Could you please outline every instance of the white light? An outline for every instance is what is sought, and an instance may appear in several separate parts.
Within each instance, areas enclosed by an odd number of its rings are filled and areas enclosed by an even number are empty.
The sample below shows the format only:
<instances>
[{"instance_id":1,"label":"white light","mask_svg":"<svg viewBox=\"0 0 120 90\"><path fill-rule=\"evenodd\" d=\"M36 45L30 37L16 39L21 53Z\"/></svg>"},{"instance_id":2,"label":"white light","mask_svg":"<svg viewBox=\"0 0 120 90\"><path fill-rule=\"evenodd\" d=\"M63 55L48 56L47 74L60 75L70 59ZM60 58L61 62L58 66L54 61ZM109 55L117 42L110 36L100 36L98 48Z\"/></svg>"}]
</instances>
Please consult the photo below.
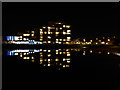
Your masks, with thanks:
<instances>
[{"instance_id":1,"label":"white light","mask_svg":"<svg viewBox=\"0 0 120 90\"><path fill-rule=\"evenodd\" d=\"M47 28L50 29L50 27Z\"/></svg>"},{"instance_id":2,"label":"white light","mask_svg":"<svg viewBox=\"0 0 120 90\"><path fill-rule=\"evenodd\" d=\"M105 42L101 42L101 44L105 44Z\"/></svg>"}]
</instances>

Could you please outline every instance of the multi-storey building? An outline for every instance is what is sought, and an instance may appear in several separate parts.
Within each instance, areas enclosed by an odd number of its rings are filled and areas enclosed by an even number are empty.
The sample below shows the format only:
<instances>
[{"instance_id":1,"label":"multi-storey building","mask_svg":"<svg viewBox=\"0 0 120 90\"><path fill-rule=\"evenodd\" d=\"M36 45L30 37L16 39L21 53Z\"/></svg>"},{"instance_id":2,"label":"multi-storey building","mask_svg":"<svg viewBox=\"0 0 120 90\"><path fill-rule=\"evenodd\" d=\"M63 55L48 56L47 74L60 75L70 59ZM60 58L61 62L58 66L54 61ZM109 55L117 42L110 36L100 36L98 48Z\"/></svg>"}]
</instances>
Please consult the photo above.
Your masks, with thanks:
<instances>
[{"instance_id":1,"label":"multi-storey building","mask_svg":"<svg viewBox=\"0 0 120 90\"><path fill-rule=\"evenodd\" d=\"M19 36L7 36L7 40L10 41L17 41L15 42L21 41L26 42L30 42L31 40L34 41L33 44L35 41L35 44L69 44L71 41L71 32L70 25L66 25L62 23L58 22L59 23L52 23L46 26L44 26L41 28L34 30L30 31Z\"/></svg>"}]
</instances>

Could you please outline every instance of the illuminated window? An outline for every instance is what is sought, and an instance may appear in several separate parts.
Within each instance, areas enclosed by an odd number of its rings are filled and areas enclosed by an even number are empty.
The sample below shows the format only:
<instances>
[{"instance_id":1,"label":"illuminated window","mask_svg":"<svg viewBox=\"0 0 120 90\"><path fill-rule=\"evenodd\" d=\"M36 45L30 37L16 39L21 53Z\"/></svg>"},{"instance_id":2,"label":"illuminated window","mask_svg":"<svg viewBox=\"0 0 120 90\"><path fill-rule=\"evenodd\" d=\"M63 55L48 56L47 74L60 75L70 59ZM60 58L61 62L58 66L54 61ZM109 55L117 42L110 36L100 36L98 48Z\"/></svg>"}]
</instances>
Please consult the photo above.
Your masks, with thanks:
<instances>
[{"instance_id":1,"label":"illuminated window","mask_svg":"<svg viewBox=\"0 0 120 90\"><path fill-rule=\"evenodd\" d=\"M50 27L47 28L50 29Z\"/></svg>"},{"instance_id":2,"label":"illuminated window","mask_svg":"<svg viewBox=\"0 0 120 90\"><path fill-rule=\"evenodd\" d=\"M44 59L44 61L47 61L47 59Z\"/></svg>"},{"instance_id":3,"label":"illuminated window","mask_svg":"<svg viewBox=\"0 0 120 90\"><path fill-rule=\"evenodd\" d=\"M96 41L96 46L98 44Z\"/></svg>"},{"instance_id":4,"label":"illuminated window","mask_svg":"<svg viewBox=\"0 0 120 90\"><path fill-rule=\"evenodd\" d=\"M69 51L71 49L66 49L66 51Z\"/></svg>"},{"instance_id":5,"label":"illuminated window","mask_svg":"<svg viewBox=\"0 0 120 90\"><path fill-rule=\"evenodd\" d=\"M62 54L62 52L59 52L59 54Z\"/></svg>"},{"instance_id":6,"label":"illuminated window","mask_svg":"<svg viewBox=\"0 0 120 90\"><path fill-rule=\"evenodd\" d=\"M67 33L63 31L64 36L65 34Z\"/></svg>"},{"instance_id":7,"label":"illuminated window","mask_svg":"<svg viewBox=\"0 0 120 90\"><path fill-rule=\"evenodd\" d=\"M43 59L40 59L40 62L43 62Z\"/></svg>"},{"instance_id":8,"label":"illuminated window","mask_svg":"<svg viewBox=\"0 0 120 90\"><path fill-rule=\"evenodd\" d=\"M43 50L45 52L48 50Z\"/></svg>"},{"instance_id":9,"label":"illuminated window","mask_svg":"<svg viewBox=\"0 0 120 90\"><path fill-rule=\"evenodd\" d=\"M48 41L48 43L51 43L51 41Z\"/></svg>"},{"instance_id":10,"label":"illuminated window","mask_svg":"<svg viewBox=\"0 0 120 90\"><path fill-rule=\"evenodd\" d=\"M63 62L64 61L67 59L63 58Z\"/></svg>"},{"instance_id":11,"label":"illuminated window","mask_svg":"<svg viewBox=\"0 0 120 90\"><path fill-rule=\"evenodd\" d=\"M44 32L44 34L47 34L47 32Z\"/></svg>"},{"instance_id":12,"label":"illuminated window","mask_svg":"<svg viewBox=\"0 0 120 90\"><path fill-rule=\"evenodd\" d=\"M19 37L22 38L22 36Z\"/></svg>"},{"instance_id":13,"label":"illuminated window","mask_svg":"<svg viewBox=\"0 0 120 90\"><path fill-rule=\"evenodd\" d=\"M107 52L107 54L110 54L110 52Z\"/></svg>"},{"instance_id":14,"label":"illuminated window","mask_svg":"<svg viewBox=\"0 0 120 90\"><path fill-rule=\"evenodd\" d=\"M40 39L41 42L43 39Z\"/></svg>"},{"instance_id":15,"label":"illuminated window","mask_svg":"<svg viewBox=\"0 0 120 90\"><path fill-rule=\"evenodd\" d=\"M63 65L63 68L65 68L65 65Z\"/></svg>"},{"instance_id":16,"label":"illuminated window","mask_svg":"<svg viewBox=\"0 0 120 90\"><path fill-rule=\"evenodd\" d=\"M62 30L62 27L60 27L60 30Z\"/></svg>"},{"instance_id":17,"label":"illuminated window","mask_svg":"<svg viewBox=\"0 0 120 90\"><path fill-rule=\"evenodd\" d=\"M31 31L31 33L34 33L34 31Z\"/></svg>"},{"instance_id":18,"label":"illuminated window","mask_svg":"<svg viewBox=\"0 0 120 90\"><path fill-rule=\"evenodd\" d=\"M41 40L43 37L44 36L40 36Z\"/></svg>"},{"instance_id":19,"label":"illuminated window","mask_svg":"<svg viewBox=\"0 0 120 90\"><path fill-rule=\"evenodd\" d=\"M89 41L92 42L92 40Z\"/></svg>"},{"instance_id":20,"label":"illuminated window","mask_svg":"<svg viewBox=\"0 0 120 90\"><path fill-rule=\"evenodd\" d=\"M108 45L108 43L105 44Z\"/></svg>"},{"instance_id":21,"label":"illuminated window","mask_svg":"<svg viewBox=\"0 0 120 90\"><path fill-rule=\"evenodd\" d=\"M66 67L70 67L70 65L66 65Z\"/></svg>"},{"instance_id":22,"label":"illuminated window","mask_svg":"<svg viewBox=\"0 0 120 90\"><path fill-rule=\"evenodd\" d=\"M63 25L64 28L67 26Z\"/></svg>"},{"instance_id":23,"label":"illuminated window","mask_svg":"<svg viewBox=\"0 0 120 90\"><path fill-rule=\"evenodd\" d=\"M31 57L31 59L34 59L34 57Z\"/></svg>"},{"instance_id":24,"label":"illuminated window","mask_svg":"<svg viewBox=\"0 0 120 90\"><path fill-rule=\"evenodd\" d=\"M101 44L105 44L105 42L101 42Z\"/></svg>"},{"instance_id":25,"label":"illuminated window","mask_svg":"<svg viewBox=\"0 0 120 90\"><path fill-rule=\"evenodd\" d=\"M43 31L40 31L40 34L43 34Z\"/></svg>"},{"instance_id":26,"label":"illuminated window","mask_svg":"<svg viewBox=\"0 0 120 90\"><path fill-rule=\"evenodd\" d=\"M110 41L110 39L107 40Z\"/></svg>"},{"instance_id":27,"label":"illuminated window","mask_svg":"<svg viewBox=\"0 0 120 90\"><path fill-rule=\"evenodd\" d=\"M66 42L66 44L69 44L69 42Z\"/></svg>"},{"instance_id":28,"label":"illuminated window","mask_svg":"<svg viewBox=\"0 0 120 90\"><path fill-rule=\"evenodd\" d=\"M58 41L58 39L55 40Z\"/></svg>"},{"instance_id":29,"label":"illuminated window","mask_svg":"<svg viewBox=\"0 0 120 90\"><path fill-rule=\"evenodd\" d=\"M60 44L61 44L61 42L57 42Z\"/></svg>"},{"instance_id":30,"label":"illuminated window","mask_svg":"<svg viewBox=\"0 0 120 90\"><path fill-rule=\"evenodd\" d=\"M53 32L50 32L50 34L53 34Z\"/></svg>"},{"instance_id":31,"label":"illuminated window","mask_svg":"<svg viewBox=\"0 0 120 90\"><path fill-rule=\"evenodd\" d=\"M51 52L51 50L48 50L48 52Z\"/></svg>"},{"instance_id":32,"label":"illuminated window","mask_svg":"<svg viewBox=\"0 0 120 90\"><path fill-rule=\"evenodd\" d=\"M50 55L52 54L48 54L48 57L52 56Z\"/></svg>"},{"instance_id":33,"label":"illuminated window","mask_svg":"<svg viewBox=\"0 0 120 90\"><path fill-rule=\"evenodd\" d=\"M43 54L41 51L40 54Z\"/></svg>"},{"instance_id":34,"label":"illuminated window","mask_svg":"<svg viewBox=\"0 0 120 90\"><path fill-rule=\"evenodd\" d=\"M63 41L67 41L67 39L63 39Z\"/></svg>"},{"instance_id":35,"label":"illuminated window","mask_svg":"<svg viewBox=\"0 0 120 90\"><path fill-rule=\"evenodd\" d=\"M23 36L30 36L30 34L23 34Z\"/></svg>"},{"instance_id":36,"label":"illuminated window","mask_svg":"<svg viewBox=\"0 0 120 90\"><path fill-rule=\"evenodd\" d=\"M57 59L56 57L55 61L59 61L58 57Z\"/></svg>"},{"instance_id":37,"label":"illuminated window","mask_svg":"<svg viewBox=\"0 0 120 90\"><path fill-rule=\"evenodd\" d=\"M70 61L67 61L67 63L70 63Z\"/></svg>"},{"instance_id":38,"label":"illuminated window","mask_svg":"<svg viewBox=\"0 0 120 90\"><path fill-rule=\"evenodd\" d=\"M26 53L23 53L23 55L26 55Z\"/></svg>"},{"instance_id":39,"label":"illuminated window","mask_svg":"<svg viewBox=\"0 0 120 90\"><path fill-rule=\"evenodd\" d=\"M55 29L58 30L58 28Z\"/></svg>"},{"instance_id":40,"label":"illuminated window","mask_svg":"<svg viewBox=\"0 0 120 90\"><path fill-rule=\"evenodd\" d=\"M51 29L55 29L55 27L51 27Z\"/></svg>"},{"instance_id":41,"label":"illuminated window","mask_svg":"<svg viewBox=\"0 0 120 90\"><path fill-rule=\"evenodd\" d=\"M70 58L65 59L68 60L70 60Z\"/></svg>"},{"instance_id":42,"label":"illuminated window","mask_svg":"<svg viewBox=\"0 0 120 90\"><path fill-rule=\"evenodd\" d=\"M50 62L50 59L48 59L48 62Z\"/></svg>"},{"instance_id":43,"label":"illuminated window","mask_svg":"<svg viewBox=\"0 0 120 90\"><path fill-rule=\"evenodd\" d=\"M62 39L59 40L62 41Z\"/></svg>"},{"instance_id":44,"label":"illuminated window","mask_svg":"<svg viewBox=\"0 0 120 90\"><path fill-rule=\"evenodd\" d=\"M71 39L71 37L67 37L67 39Z\"/></svg>"},{"instance_id":45,"label":"illuminated window","mask_svg":"<svg viewBox=\"0 0 120 90\"><path fill-rule=\"evenodd\" d=\"M59 34L59 32L56 32L56 34Z\"/></svg>"},{"instance_id":46,"label":"illuminated window","mask_svg":"<svg viewBox=\"0 0 120 90\"><path fill-rule=\"evenodd\" d=\"M98 38L95 39L98 40Z\"/></svg>"},{"instance_id":47,"label":"illuminated window","mask_svg":"<svg viewBox=\"0 0 120 90\"><path fill-rule=\"evenodd\" d=\"M58 43L58 41L55 42Z\"/></svg>"},{"instance_id":48,"label":"illuminated window","mask_svg":"<svg viewBox=\"0 0 120 90\"><path fill-rule=\"evenodd\" d=\"M70 54L67 54L67 56L70 56Z\"/></svg>"},{"instance_id":49,"label":"illuminated window","mask_svg":"<svg viewBox=\"0 0 120 90\"><path fill-rule=\"evenodd\" d=\"M48 36L49 39L52 39L50 38L52 37Z\"/></svg>"},{"instance_id":50,"label":"illuminated window","mask_svg":"<svg viewBox=\"0 0 120 90\"><path fill-rule=\"evenodd\" d=\"M50 34L50 32L47 33Z\"/></svg>"},{"instance_id":51,"label":"illuminated window","mask_svg":"<svg viewBox=\"0 0 120 90\"><path fill-rule=\"evenodd\" d=\"M18 55L18 53L15 53L15 55Z\"/></svg>"},{"instance_id":52,"label":"illuminated window","mask_svg":"<svg viewBox=\"0 0 120 90\"><path fill-rule=\"evenodd\" d=\"M23 59L30 59L30 57L23 57Z\"/></svg>"},{"instance_id":53,"label":"illuminated window","mask_svg":"<svg viewBox=\"0 0 120 90\"><path fill-rule=\"evenodd\" d=\"M72 30L67 30L67 33L70 33L71 31Z\"/></svg>"},{"instance_id":54,"label":"illuminated window","mask_svg":"<svg viewBox=\"0 0 120 90\"><path fill-rule=\"evenodd\" d=\"M63 54L66 54L66 52L63 52Z\"/></svg>"},{"instance_id":55,"label":"illuminated window","mask_svg":"<svg viewBox=\"0 0 120 90\"><path fill-rule=\"evenodd\" d=\"M43 43L48 43L45 41L43 41Z\"/></svg>"},{"instance_id":56,"label":"illuminated window","mask_svg":"<svg viewBox=\"0 0 120 90\"><path fill-rule=\"evenodd\" d=\"M42 27L45 29L47 27Z\"/></svg>"},{"instance_id":57,"label":"illuminated window","mask_svg":"<svg viewBox=\"0 0 120 90\"><path fill-rule=\"evenodd\" d=\"M50 64L47 65L50 66Z\"/></svg>"},{"instance_id":58,"label":"illuminated window","mask_svg":"<svg viewBox=\"0 0 120 90\"><path fill-rule=\"evenodd\" d=\"M101 40L98 41L101 42Z\"/></svg>"},{"instance_id":59,"label":"illuminated window","mask_svg":"<svg viewBox=\"0 0 120 90\"><path fill-rule=\"evenodd\" d=\"M28 39L24 38L23 38L24 41Z\"/></svg>"},{"instance_id":60,"label":"illuminated window","mask_svg":"<svg viewBox=\"0 0 120 90\"><path fill-rule=\"evenodd\" d=\"M31 34L31 36L34 36L34 34Z\"/></svg>"},{"instance_id":61,"label":"illuminated window","mask_svg":"<svg viewBox=\"0 0 120 90\"><path fill-rule=\"evenodd\" d=\"M87 40L83 39L84 42Z\"/></svg>"},{"instance_id":62,"label":"illuminated window","mask_svg":"<svg viewBox=\"0 0 120 90\"><path fill-rule=\"evenodd\" d=\"M30 60L33 62L34 62L34 60Z\"/></svg>"},{"instance_id":63,"label":"illuminated window","mask_svg":"<svg viewBox=\"0 0 120 90\"><path fill-rule=\"evenodd\" d=\"M66 25L66 28L70 28L70 25Z\"/></svg>"},{"instance_id":64,"label":"illuminated window","mask_svg":"<svg viewBox=\"0 0 120 90\"><path fill-rule=\"evenodd\" d=\"M58 54L58 52L55 53Z\"/></svg>"}]
</instances>

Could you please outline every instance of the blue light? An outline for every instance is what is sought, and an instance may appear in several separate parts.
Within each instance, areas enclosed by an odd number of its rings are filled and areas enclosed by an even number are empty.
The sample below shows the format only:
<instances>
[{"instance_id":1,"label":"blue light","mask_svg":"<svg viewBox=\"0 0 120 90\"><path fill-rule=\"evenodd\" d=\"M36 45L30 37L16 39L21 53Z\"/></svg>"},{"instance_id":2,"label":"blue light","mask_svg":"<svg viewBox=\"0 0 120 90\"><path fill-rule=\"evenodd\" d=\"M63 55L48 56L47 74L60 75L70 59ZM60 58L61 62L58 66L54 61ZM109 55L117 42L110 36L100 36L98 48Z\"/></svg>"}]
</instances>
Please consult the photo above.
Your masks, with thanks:
<instances>
[{"instance_id":1,"label":"blue light","mask_svg":"<svg viewBox=\"0 0 120 90\"><path fill-rule=\"evenodd\" d=\"M9 52L8 50L7 55L10 56L11 54L10 50Z\"/></svg>"},{"instance_id":2,"label":"blue light","mask_svg":"<svg viewBox=\"0 0 120 90\"><path fill-rule=\"evenodd\" d=\"M7 40L11 40L11 36L6 36Z\"/></svg>"}]
</instances>

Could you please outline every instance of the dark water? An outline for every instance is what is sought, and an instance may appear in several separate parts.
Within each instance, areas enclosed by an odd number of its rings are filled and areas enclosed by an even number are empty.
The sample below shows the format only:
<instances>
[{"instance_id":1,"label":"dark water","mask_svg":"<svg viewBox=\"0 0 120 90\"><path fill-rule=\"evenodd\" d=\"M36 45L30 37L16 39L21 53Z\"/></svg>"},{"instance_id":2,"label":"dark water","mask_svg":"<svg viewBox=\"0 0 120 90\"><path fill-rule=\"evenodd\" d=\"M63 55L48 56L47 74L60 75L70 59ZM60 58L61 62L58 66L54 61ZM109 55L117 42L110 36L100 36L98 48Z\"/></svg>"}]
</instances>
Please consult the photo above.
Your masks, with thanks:
<instances>
[{"instance_id":1,"label":"dark water","mask_svg":"<svg viewBox=\"0 0 120 90\"><path fill-rule=\"evenodd\" d=\"M57 88L63 89L63 87L67 89L71 88L72 87L76 89L79 88L84 88L81 90L92 89L96 89L95 90L99 89L104 90L104 89L115 90L115 89L119 90L119 85L120 65L120 52L113 52L105 50L100 50L94 49L96 50L89 49L89 50L85 48L84 49L74 48L60 48L54 49L56 48L49 49L45 49L39 48L41 49L24 49L4 50L3 53L3 88L6 90L16 90L20 89L21 90L25 90L30 88L30 90L34 90L43 88L44 89L48 88L51 89L59 89Z\"/></svg>"}]
</instances>

